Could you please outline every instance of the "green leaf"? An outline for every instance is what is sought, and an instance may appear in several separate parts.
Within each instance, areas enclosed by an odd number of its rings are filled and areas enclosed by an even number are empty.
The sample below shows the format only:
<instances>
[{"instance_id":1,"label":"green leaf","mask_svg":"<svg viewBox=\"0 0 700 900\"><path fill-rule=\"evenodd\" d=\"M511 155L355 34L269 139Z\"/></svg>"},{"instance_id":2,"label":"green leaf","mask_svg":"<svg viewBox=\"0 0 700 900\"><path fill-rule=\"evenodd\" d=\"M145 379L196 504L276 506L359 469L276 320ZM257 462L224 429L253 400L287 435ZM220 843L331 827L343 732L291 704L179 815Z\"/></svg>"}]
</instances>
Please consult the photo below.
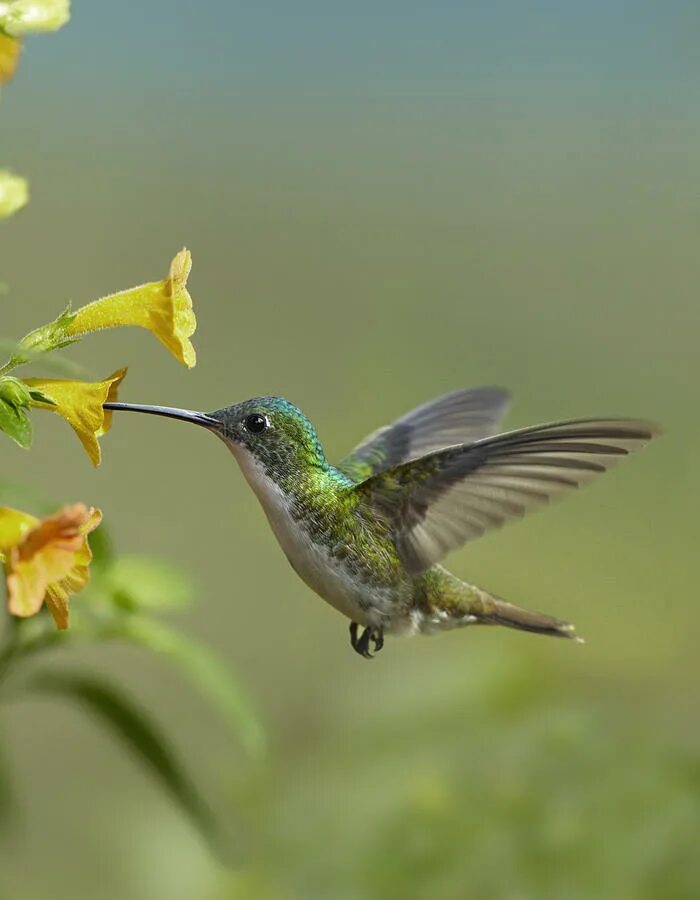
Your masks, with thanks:
<instances>
[{"instance_id":1,"label":"green leaf","mask_svg":"<svg viewBox=\"0 0 700 900\"><path fill-rule=\"evenodd\" d=\"M57 405L52 399L48 397L39 390L31 389L29 393L31 400L37 403L42 403L51 406L55 406Z\"/></svg>"},{"instance_id":2,"label":"green leaf","mask_svg":"<svg viewBox=\"0 0 700 900\"><path fill-rule=\"evenodd\" d=\"M173 566L154 559L141 556L121 556L115 560L106 573L102 586L119 605L128 610L149 610L165 608L183 608L190 604L193 593L193 586L187 575Z\"/></svg>"},{"instance_id":3,"label":"green leaf","mask_svg":"<svg viewBox=\"0 0 700 900\"><path fill-rule=\"evenodd\" d=\"M166 739L151 721L148 715L119 690L105 681L77 673L47 672L37 674L28 684L30 688L42 693L62 696L83 704L105 724L113 730L149 770L207 840L211 842L216 837L216 828L211 813L195 787L178 762Z\"/></svg>"},{"instance_id":4,"label":"green leaf","mask_svg":"<svg viewBox=\"0 0 700 900\"><path fill-rule=\"evenodd\" d=\"M265 733L262 725L240 685L237 684L229 668L212 652L195 641L157 621L139 616L128 616L117 628L117 636L167 657L176 664L224 718L237 735L252 758L261 759L265 752Z\"/></svg>"},{"instance_id":5,"label":"green leaf","mask_svg":"<svg viewBox=\"0 0 700 900\"><path fill-rule=\"evenodd\" d=\"M32 425L27 413L31 402L29 389L23 382L12 376L7 375L0 377L0 428L16 441L21 447L27 448L31 445L33 432Z\"/></svg>"},{"instance_id":6,"label":"green leaf","mask_svg":"<svg viewBox=\"0 0 700 900\"><path fill-rule=\"evenodd\" d=\"M26 384L14 376L6 375L0 378L0 398L15 408L29 408L31 399L30 391Z\"/></svg>"},{"instance_id":7,"label":"green leaf","mask_svg":"<svg viewBox=\"0 0 700 900\"><path fill-rule=\"evenodd\" d=\"M33 435L33 430L31 421L26 411L23 407L16 407L4 399L0 398L0 430L4 431L10 437L22 448L27 449L31 446Z\"/></svg>"}]
</instances>

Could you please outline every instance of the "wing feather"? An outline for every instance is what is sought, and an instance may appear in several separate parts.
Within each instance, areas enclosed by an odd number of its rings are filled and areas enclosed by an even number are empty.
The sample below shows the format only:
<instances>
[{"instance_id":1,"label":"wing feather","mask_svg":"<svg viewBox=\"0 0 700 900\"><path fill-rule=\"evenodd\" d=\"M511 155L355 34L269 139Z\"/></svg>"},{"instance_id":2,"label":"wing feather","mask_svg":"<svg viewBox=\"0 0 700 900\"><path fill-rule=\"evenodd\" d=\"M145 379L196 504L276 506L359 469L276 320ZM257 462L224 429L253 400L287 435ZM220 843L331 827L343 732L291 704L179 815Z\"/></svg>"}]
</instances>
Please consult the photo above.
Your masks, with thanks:
<instances>
[{"instance_id":1,"label":"wing feather","mask_svg":"<svg viewBox=\"0 0 700 900\"><path fill-rule=\"evenodd\" d=\"M492 434L507 411L509 395L504 389L497 387L479 387L454 391L430 401L404 415L391 425L385 426L372 433L338 464L338 468L349 477L360 480L399 464L449 446L472 442Z\"/></svg>"},{"instance_id":2,"label":"wing feather","mask_svg":"<svg viewBox=\"0 0 700 900\"><path fill-rule=\"evenodd\" d=\"M660 430L648 422L620 419L572 420L571 421L537 426L437 451L412 461L400 464L367 479L356 488L389 520L398 552L410 572L422 571L464 543L506 523L586 483L653 438Z\"/></svg>"}]
</instances>

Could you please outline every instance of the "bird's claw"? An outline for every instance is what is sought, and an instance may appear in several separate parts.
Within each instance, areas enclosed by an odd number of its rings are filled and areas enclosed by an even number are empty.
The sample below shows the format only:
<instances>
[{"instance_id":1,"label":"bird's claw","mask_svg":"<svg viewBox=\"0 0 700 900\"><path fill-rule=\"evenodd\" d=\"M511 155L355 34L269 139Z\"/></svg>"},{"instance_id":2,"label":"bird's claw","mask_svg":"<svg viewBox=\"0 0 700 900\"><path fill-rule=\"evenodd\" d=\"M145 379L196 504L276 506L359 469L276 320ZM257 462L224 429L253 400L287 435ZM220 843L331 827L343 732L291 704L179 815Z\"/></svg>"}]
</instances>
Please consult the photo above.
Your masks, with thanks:
<instances>
[{"instance_id":1,"label":"bird's claw","mask_svg":"<svg viewBox=\"0 0 700 900\"><path fill-rule=\"evenodd\" d=\"M358 637L358 624L353 621L350 625L350 632L351 646L358 654L367 659L371 659L378 652L382 649L384 642L382 629L378 628L366 627ZM374 643L374 653L370 652L370 642Z\"/></svg>"}]
</instances>

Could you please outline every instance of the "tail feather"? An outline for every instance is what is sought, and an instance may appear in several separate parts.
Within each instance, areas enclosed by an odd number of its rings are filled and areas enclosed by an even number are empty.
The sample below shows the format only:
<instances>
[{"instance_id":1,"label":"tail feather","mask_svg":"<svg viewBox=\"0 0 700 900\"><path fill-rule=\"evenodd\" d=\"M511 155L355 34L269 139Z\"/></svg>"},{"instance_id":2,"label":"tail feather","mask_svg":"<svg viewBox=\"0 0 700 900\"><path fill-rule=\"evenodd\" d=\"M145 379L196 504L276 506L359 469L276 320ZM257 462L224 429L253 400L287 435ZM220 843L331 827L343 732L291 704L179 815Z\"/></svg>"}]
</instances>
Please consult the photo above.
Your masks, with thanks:
<instances>
[{"instance_id":1,"label":"tail feather","mask_svg":"<svg viewBox=\"0 0 700 900\"><path fill-rule=\"evenodd\" d=\"M514 605L474 585L463 581L440 566L435 566L422 576L421 587L423 592L422 605L428 611L423 628L425 632L473 624L500 625L524 631L571 639L583 644L583 639L577 636L573 625L551 616Z\"/></svg>"},{"instance_id":2,"label":"tail feather","mask_svg":"<svg viewBox=\"0 0 700 900\"><path fill-rule=\"evenodd\" d=\"M489 597L490 602L483 614L476 616L479 622L485 624L493 624L505 626L520 630L575 640L580 643L584 642L582 638L576 635L574 625L545 614L525 609L495 597Z\"/></svg>"}]
</instances>

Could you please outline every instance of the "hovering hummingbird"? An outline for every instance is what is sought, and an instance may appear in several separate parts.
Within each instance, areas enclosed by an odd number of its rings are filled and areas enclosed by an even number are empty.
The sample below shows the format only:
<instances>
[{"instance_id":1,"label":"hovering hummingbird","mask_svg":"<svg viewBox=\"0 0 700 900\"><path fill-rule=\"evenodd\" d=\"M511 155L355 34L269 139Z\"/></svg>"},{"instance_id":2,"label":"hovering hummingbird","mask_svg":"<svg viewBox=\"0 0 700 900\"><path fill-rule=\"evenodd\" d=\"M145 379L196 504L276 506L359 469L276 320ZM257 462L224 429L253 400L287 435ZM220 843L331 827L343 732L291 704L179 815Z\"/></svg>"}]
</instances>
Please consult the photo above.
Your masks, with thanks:
<instances>
[{"instance_id":1,"label":"hovering hummingbird","mask_svg":"<svg viewBox=\"0 0 700 900\"><path fill-rule=\"evenodd\" d=\"M280 397L255 398L208 414L168 407L105 403L105 409L135 411L174 418L200 425L217 435L229 448L257 496L288 560L303 582L349 619L352 648L368 659L384 645L384 635L428 634L468 625L502 625L526 631L579 640L572 625L551 616L521 608L455 577L438 563L445 555L468 541L584 484L659 433L655 425L632 419L579 419L535 426L493 436L508 406L508 393L499 387L480 387L449 393L421 406L369 436L336 465L328 463L313 425L295 405Z\"/></svg>"}]
</instances>

